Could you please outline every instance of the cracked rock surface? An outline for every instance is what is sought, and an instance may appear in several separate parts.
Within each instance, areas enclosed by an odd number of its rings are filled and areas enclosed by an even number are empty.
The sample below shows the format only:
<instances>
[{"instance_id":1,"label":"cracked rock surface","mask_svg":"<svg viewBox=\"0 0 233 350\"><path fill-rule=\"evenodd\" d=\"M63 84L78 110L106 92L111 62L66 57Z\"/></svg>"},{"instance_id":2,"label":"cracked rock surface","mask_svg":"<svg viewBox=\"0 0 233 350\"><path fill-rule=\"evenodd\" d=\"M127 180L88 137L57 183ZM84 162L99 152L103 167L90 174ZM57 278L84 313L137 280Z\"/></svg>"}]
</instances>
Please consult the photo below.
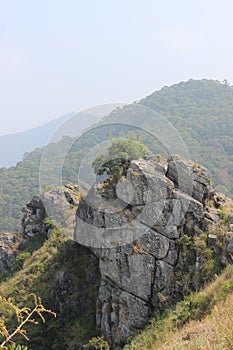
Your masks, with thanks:
<instances>
[{"instance_id":1,"label":"cracked rock surface","mask_svg":"<svg viewBox=\"0 0 233 350\"><path fill-rule=\"evenodd\" d=\"M117 197L102 201L101 194L98 185L93 186L86 198L81 200L77 213L75 238L79 243L89 246L99 260L101 279L96 313L97 327L114 349L123 344L129 336L133 336L146 325L153 309L163 309L166 304L166 300L177 298L181 293L176 278L176 270L181 270L184 258L180 256L179 245L175 242L187 231L201 234L206 228L205 213L208 200L211 196L210 178L206 169L190 161L174 156L166 160L161 157L155 156L131 161L125 177L120 179L116 189Z\"/></svg>"}]
</instances>

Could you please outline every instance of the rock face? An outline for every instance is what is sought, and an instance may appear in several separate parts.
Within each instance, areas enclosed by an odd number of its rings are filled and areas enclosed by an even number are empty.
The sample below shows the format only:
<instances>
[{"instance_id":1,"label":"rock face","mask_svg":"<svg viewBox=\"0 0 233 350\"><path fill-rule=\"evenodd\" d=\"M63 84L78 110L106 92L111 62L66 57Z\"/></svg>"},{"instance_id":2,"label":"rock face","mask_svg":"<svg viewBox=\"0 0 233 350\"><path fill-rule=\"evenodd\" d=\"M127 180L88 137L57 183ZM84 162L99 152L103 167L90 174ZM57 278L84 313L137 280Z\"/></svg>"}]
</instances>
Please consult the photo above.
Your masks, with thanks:
<instances>
[{"instance_id":1,"label":"rock face","mask_svg":"<svg viewBox=\"0 0 233 350\"><path fill-rule=\"evenodd\" d=\"M81 200L77 213L77 220L75 238L79 243L90 247L99 260L101 279L96 315L98 329L110 343L112 350L123 344L129 336L134 335L146 325L153 309L164 309L169 301L183 295L182 273L186 272L201 270L204 259L196 253L191 255L193 259L189 260L180 247L180 241L184 234L191 236L199 236L209 228L215 221L215 217L208 211L207 202L210 198L214 198L214 193L210 186L210 178L206 169L190 161L176 157L172 157L167 160L154 156L130 162L126 176L118 181L116 188L117 198L111 198L103 200L103 185L96 185L89 192L85 200ZM195 289L200 285L194 274L190 284ZM232 240L228 246L229 255L233 253ZM209 241L213 245L213 240L210 236Z\"/></svg>"},{"instance_id":2,"label":"rock face","mask_svg":"<svg viewBox=\"0 0 233 350\"><path fill-rule=\"evenodd\" d=\"M47 232L46 227L43 221L47 216L45 210L44 205L40 196L33 196L33 198L26 205L22 210L23 214L24 214L22 222L22 228L23 234L25 238L30 237L34 237L38 235L41 235L45 237L47 236Z\"/></svg>"},{"instance_id":3,"label":"rock face","mask_svg":"<svg viewBox=\"0 0 233 350\"><path fill-rule=\"evenodd\" d=\"M72 278L69 273L65 273L64 271L60 271L56 283L54 295L54 308L57 314L61 314L63 306L67 301L69 297L74 291L74 287Z\"/></svg>"},{"instance_id":4,"label":"rock face","mask_svg":"<svg viewBox=\"0 0 233 350\"><path fill-rule=\"evenodd\" d=\"M21 242L20 237L14 234L6 232L1 232L0 241L0 274L1 274L7 271L10 267L12 261L14 260L15 256L15 252Z\"/></svg>"},{"instance_id":5,"label":"rock face","mask_svg":"<svg viewBox=\"0 0 233 350\"><path fill-rule=\"evenodd\" d=\"M54 188L44 193L43 196L34 196L26 205L22 210L23 214L22 227L23 235L25 238L32 237L39 235L47 238L50 232L51 228L43 219L50 217L49 218L54 220L58 225L62 226L66 222L71 222L71 223L75 221L75 211L79 202L79 198L80 194L79 189L76 185L67 185L60 188Z\"/></svg>"}]
</instances>

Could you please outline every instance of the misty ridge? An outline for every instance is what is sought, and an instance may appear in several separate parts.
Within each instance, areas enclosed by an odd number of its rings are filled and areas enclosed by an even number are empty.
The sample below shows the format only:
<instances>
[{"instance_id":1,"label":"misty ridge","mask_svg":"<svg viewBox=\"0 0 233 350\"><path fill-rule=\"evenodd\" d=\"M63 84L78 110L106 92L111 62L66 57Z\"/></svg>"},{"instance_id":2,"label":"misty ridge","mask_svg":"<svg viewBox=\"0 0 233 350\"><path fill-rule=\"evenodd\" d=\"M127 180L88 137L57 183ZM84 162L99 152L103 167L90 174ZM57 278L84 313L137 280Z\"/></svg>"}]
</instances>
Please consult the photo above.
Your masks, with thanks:
<instances>
[{"instance_id":1,"label":"misty ridge","mask_svg":"<svg viewBox=\"0 0 233 350\"><path fill-rule=\"evenodd\" d=\"M41 126L37 127L13 134L5 135L0 136L0 167L8 167L16 165L16 163L23 159L24 154L28 152L33 151L35 148L45 146L53 135L57 128L61 125L75 113L71 113L64 116L55 119ZM57 136L57 142L64 136L68 135L72 135L72 129L74 128L77 133L79 134L85 129L98 121L102 117L87 115L83 116L80 112L78 122L77 122L69 128L69 126L67 130L63 130L63 134Z\"/></svg>"},{"instance_id":2,"label":"misty ridge","mask_svg":"<svg viewBox=\"0 0 233 350\"><path fill-rule=\"evenodd\" d=\"M215 305L215 310L219 310L219 302L231 297L232 288L233 216L233 175L233 88L225 81L191 80L160 89L136 103L115 108L111 106L108 114L101 107L94 112L82 112L76 118L72 115L60 118L42 127L11 136L15 148L19 146L20 138L28 136L28 141L38 142L39 146L32 151L27 151L16 165L0 168L0 229L1 233L0 266L0 294L11 297L16 301L24 304L30 291L39 293L45 303L57 315L57 319L48 318L42 328L28 327L31 335L30 349L48 349L60 350L62 343L67 350L86 349L149 349L158 350L165 334L170 340L172 330L204 317ZM90 150L107 142L111 143L107 155L100 154L91 165L99 176L97 186L82 192L78 182L80 169L84 160L88 163ZM49 186L46 191L48 203L57 203L61 211L57 213L58 220L64 217L64 227L59 229L57 221L49 217L45 204L40 197L39 175L41 163L45 169ZM89 199L99 200L102 195L107 201L117 196L126 206L116 212L96 210ZM101 247L90 247L87 243L97 232L96 222L107 232ZM171 151L179 150L178 134L190 155L190 160L169 154L166 144L175 146ZM53 186L58 162L62 162L62 186ZM159 132L162 125L165 143L148 134L146 130ZM120 158L128 152L132 154L132 159L125 162ZM49 136L51 142L43 147L43 135ZM167 204L161 210L161 197L165 195ZM82 174L84 179L88 183L90 175L88 170ZM145 190L149 182L153 185L145 198ZM143 214L146 199L150 203L147 212ZM12 315L7 315L6 321L13 326ZM192 340L192 331L187 330L186 338ZM140 234L146 225L149 230L144 236ZM162 116L164 123L158 124L158 113ZM27 342L21 340L23 350L27 350ZM168 133L171 124L176 133ZM154 224L154 214L158 215L158 221ZM107 171L108 179L100 178ZM42 157L47 149L49 157ZM64 150L68 150L63 163ZM191 181L191 194L187 180ZM7 314L7 308L3 305L3 312ZM222 337L223 331L219 326L218 330ZM208 329L208 336L212 336L212 331ZM156 343L154 339L155 329L157 333ZM51 338L51 329L56 338ZM65 126L60 130L58 123Z\"/></svg>"},{"instance_id":3,"label":"misty ridge","mask_svg":"<svg viewBox=\"0 0 233 350\"><path fill-rule=\"evenodd\" d=\"M203 80L191 80L163 88L142 99L139 104L159 113L170 122L180 134L186 145L192 160L204 165L210 172L217 190L231 196L233 192L233 160L232 156L233 152L233 89L228 83L205 79ZM26 154L23 161L8 169L0 168L1 198L1 229L16 228L20 219L21 208L31 195L38 193L38 172L42 151L41 147ZM109 137L108 132L103 129L99 135L89 133L86 139L82 138L73 145L67 155L63 170L64 182L76 182L79 165L88 149L100 141L99 136L103 140ZM18 140L23 138L22 144L24 148L28 133L28 143L32 140L42 144L42 140L46 138L53 127L66 118L62 117L41 128L10 136L13 145L9 149L3 144L1 150L6 158L9 151L20 150L21 144ZM74 127L72 116L67 130L60 129L71 136L74 131L77 135L80 129L80 134L94 123L101 123L101 111L92 115L88 115L80 113L75 121L78 125ZM135 116L129 112L125 119L124 108L115 111L104 118L103 123L110 123L117 120L135 124ZM148 146L152 147L152 151L156 153L163 153L161 146L142 134L141 139ZM64 137L60 142L51 145L59 156L59 148L63 149L70 141ZM112 136L120 134L124 136L128 131L123 127L112 129ZM152 127L153 119L150 115L149 120L143 118L140 127ZM8 201L6 208L4 199L7 195ZM135 104L125 106L130 110ZM58 134L58 139L63 136ZM48 169L53 165L48 164ZM54 172L51 167L51 174ZM4 141L4 136L0 140Z\"/></svg>"}]
</instances>

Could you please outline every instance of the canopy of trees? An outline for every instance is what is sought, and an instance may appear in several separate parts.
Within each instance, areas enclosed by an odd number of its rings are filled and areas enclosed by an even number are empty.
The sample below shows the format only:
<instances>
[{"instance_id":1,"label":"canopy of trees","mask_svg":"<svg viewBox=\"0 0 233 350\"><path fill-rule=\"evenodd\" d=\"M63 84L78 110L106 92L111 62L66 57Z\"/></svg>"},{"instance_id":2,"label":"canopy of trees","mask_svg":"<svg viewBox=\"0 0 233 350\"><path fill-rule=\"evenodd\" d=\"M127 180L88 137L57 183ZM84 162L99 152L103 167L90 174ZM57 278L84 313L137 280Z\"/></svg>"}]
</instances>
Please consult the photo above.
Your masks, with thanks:
<instances>
[{"instance_id":1,"label":"canopy of trees","mask_svg":"<svg viewBox=\"0 0 233 350\"><path fill-rule=\"evenodd\" d=\"M160 113L171 122L183 138L193 161L200 163L208 168L212 176L215 188L229 196L233 196L233 87L228 84L212 80L189 80L169 87L165 87L140 101L140 104ZM30 198L39 191L38 179L40 159L42 150L38 148L26 155L24 159L15 166L8 168L0 168L0 230L12 230L20 228L21 209ZM86 153L94 146L109 137L109 128L103 127L96 133L91 130L73 144L65 160L63 168L63 183L77 182L77 176L80 163ZM136 128L113 124L110 132L112 137L125 137L127 132L129 137L140 134L140 138L150 151L167 156L166 151L160 144ZM50 144L52 155L54 150L54 163L60 159L59 152L69 142L69 138L65 138L57 144ZM110 155L118 152L121 156L128 154L124 149L122 144L115 143L113 148L109 150ZM155 128L153 120L144 118L140 127ZM121 122L119 110L105 118L105 122L115 121L118 115ZM46 166L52 179L54 171L53 161L49 161ZM133 124L136 117L133 111L133 103L132 108L132 114L128 116L125 122ZM106 160L101 159L102 164L106 164L99 171L108 170ZM141 150L134 149L135 154L133 157L137 158Z\"/></svg>"}]
</instances>

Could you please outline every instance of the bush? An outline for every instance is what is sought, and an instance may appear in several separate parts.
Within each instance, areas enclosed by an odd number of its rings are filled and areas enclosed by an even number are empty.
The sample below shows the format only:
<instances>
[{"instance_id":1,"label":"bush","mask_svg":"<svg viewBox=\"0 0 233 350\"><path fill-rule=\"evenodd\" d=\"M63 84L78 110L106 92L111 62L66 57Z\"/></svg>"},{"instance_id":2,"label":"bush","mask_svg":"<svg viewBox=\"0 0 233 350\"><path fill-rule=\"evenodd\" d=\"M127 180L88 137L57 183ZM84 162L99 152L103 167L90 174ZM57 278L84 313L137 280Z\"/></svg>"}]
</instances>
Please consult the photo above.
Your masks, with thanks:
<instances>
[{"instance_id":1,"label":"bush","mask_svg":"<svg viewBox=\"0 0 233 350\"><path fill-rule=\"evenodd\" d=\"M110 348L108 344L104 339L103 337L95 337L91 339L90 339L88 343L85 345L84 346L85 349L92 350L110 350Z\"/></svg>"}]
</instances>

